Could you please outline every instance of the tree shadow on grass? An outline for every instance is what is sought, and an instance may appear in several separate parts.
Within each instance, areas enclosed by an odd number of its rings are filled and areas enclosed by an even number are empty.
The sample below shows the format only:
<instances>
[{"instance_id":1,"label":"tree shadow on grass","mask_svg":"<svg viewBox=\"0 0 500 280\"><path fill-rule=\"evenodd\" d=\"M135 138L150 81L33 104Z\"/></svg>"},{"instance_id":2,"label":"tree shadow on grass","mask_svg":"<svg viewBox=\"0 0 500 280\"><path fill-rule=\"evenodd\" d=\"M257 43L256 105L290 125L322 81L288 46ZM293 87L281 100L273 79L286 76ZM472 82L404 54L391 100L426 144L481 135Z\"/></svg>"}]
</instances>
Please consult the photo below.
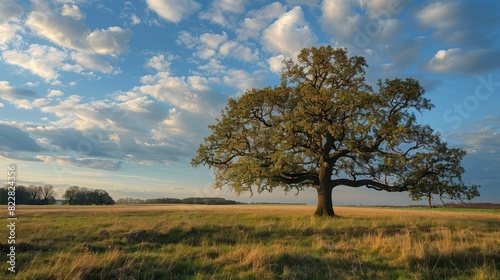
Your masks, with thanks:
<instances>
[{"instance_id":1,"label":"tree shadow on grass","mask_svg":"<svg viewBox=\"0 0 500 280\"><path fill-rule=\"evenodd\" d=\"M319 250L305 249L303 242L314 239L313 235L327 237L333 241L346 238L351 239L361 238L368 235L396 236L411 230L417 231L426 229L393 226L376 228L360 227L324 228L257 228L252 226L234 225L228 226L210 225L174 227L165 232L139 229L123 233L101 231L76 247L75 252L82 250L104 257L109 250L118 250L121 255L106 266L89 267L82 272L81 279L194 279L201 275L203 279L225 279L229 278L262 279L377 279L412 278L416 275L429 279L457 277L474 278L477 268L485 267L500 267L500 255L485 254L480 248L469 248L446 255L427 253L423 259L411 258L407 264L393 265L375 254L372 258L362 253L354 253L347 248L338 251L333 248L326 254ZM228 248L259 248L276 244L282 245L279 251L262 250L265 261L261 259L251 260L243 263L240 255L228 253ZM40 244L36 242L18 244L17 250L25 252L50 252L55 248L44 244L41 239ZM186 255L175 253L169 257L167 251L157 249L172 244L185 244ZM0 251L7 254L10 247L0 243ZM119 248L107 245L117 241ZM133 260L128 257L131 253L135 254ZM219 251L218 246L226 248ZM192 253L190 247L197 253ZM60 246L67 245L74 240Z\"/></svg>"}]
</instances>

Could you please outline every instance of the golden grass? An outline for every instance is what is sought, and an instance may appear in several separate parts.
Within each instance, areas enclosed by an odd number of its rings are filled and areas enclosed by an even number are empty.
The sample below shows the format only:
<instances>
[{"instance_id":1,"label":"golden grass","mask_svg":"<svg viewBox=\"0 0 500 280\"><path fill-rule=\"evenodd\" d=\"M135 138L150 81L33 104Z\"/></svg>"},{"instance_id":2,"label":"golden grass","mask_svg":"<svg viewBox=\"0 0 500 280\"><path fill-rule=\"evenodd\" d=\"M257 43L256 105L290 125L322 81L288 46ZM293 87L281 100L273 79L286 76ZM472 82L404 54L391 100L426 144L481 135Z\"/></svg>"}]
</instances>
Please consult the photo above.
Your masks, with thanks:
<instances>
[{"instance_id":1,"label":"golden grass","mask_svg":"<svg viewBox=\"0 0 500 280\"><path fill-rule=\"evenodd\" d=\"M455 211L349 207L335 207L338 219L312 217L314 206L254 205L204 206L200 205L116 205L108 206L18 206L16 267L20 273L14 276L4 271L0 272L0 279L27 279L278 279L500 279L500 211ZM7 239L3 230L0 240Z\"/></svg>"}]
</instances>

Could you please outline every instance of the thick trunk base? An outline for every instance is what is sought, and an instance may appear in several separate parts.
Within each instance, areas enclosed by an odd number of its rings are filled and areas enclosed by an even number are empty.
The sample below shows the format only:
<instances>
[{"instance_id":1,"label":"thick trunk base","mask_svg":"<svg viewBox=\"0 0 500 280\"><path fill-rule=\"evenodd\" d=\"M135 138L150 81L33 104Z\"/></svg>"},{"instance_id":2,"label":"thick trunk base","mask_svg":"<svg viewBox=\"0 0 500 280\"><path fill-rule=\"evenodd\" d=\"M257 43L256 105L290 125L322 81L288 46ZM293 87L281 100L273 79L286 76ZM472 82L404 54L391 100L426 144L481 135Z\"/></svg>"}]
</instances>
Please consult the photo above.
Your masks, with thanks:
<instances>
[{"instance_id":1,"label":"thick trunk base","mask_svg":"<svg viewBox=\"0 0 500 280\"><path fill-rule=\"evenodd\" d=\"M318 201L316 210L314 214L316 216L320 216L318 217L325 216L334 217L335 213L333 209L332 198L332 188L323 188L319 186L317 188L318 197Z\"/></svg>"}]
</instances>

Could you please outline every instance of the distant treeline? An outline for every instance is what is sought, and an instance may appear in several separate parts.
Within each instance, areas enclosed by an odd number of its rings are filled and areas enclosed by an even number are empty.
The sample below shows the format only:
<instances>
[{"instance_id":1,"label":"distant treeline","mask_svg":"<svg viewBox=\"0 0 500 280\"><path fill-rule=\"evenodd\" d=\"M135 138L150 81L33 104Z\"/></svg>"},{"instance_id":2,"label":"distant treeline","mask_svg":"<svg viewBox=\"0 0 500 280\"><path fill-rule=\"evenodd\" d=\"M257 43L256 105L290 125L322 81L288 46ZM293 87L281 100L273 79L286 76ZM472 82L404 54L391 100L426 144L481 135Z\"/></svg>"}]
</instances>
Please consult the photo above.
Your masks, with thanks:
<instances>
[{"instance_id":1,"label":"distant treeline","mask_svg":"<svg viewBox=\"0 0 500 280\"><path fill-rule=\"evenodd\" d=\"M173 198L161 198L145 199L141 199L126 197L128 198L121 198L116 201L117 204L194 204L217 205L224 205L245 204L240 202L232 200L227 200L223 198L217 197L193 197L181 199Z\"/></svg>"},{"instance_id":2,"label":"distant treeline","mask_svg":"<svg viewBox=\"0 0 500 280\"><path fill-rule=\"evenodd\" d=\"M479 209L500 209L500 204L498 203L449 203L448 205L447 203L447 208L460 208Z\"/></svg>"},{"instance_id":3,"label":"distant treeline","mask_svg":"<svg viewBox=\"0 0 500 280\"><path fill-rule=\"evenodd\" d=\"M15 201L16 205L22 204L35 205L52 205L58 203L55 198L56 192L52 184L47 184L43 186L29 185L28 187L21 185L17 185L15 188ZM79 205L111 205L116 203L105 190L99 189L90 189L83 187L73 186L65 190L67 191L61 196L66 199L62 204ZM0 203L6 205L10 185L5 185L4 188L0 188Z\"/></svg>"},{"instance_id":4,"label":"distant treeline","mask_svg":"<svg viewBox=\"0 0 500 280\"><path fill-rule=\"evenodd\" d=\"M16 205L22 204L37 205L47 205L56 204L55 193L54 187L50 184L47 184L43 186L29 185L28 187L21 185L17 185L15 188L15 201ZM8 194L10 185L5 185L4 188L0 188L0 202L5 205L8 199Z\"/></svg>"},{"instance_id":5,"label":"distant treeline","mask_svg":"<svg viewBox=\"0 0 500 280\"><path fill-rule=\"evenodd\" d=\"M66 199L64 204L75 205L112 205L116 203L111 196L104 190L100 189L90 189L83 187L76 186L72 186L66 190L62 197Z\"/></svg>"}]
</instances>

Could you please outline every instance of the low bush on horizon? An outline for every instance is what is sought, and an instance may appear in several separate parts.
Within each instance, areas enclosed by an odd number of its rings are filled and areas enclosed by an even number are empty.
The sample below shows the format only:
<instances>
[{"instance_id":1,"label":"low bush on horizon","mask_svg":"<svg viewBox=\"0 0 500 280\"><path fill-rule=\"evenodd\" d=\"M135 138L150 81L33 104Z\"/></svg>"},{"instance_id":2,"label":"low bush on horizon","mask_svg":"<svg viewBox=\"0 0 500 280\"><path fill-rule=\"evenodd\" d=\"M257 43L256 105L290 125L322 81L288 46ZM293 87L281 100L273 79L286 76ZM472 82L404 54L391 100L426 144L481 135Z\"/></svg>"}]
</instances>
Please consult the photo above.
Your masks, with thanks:
<instances>
[{"instance_id":1,"label":"low bush on horizon","mask_svg":"<svg viewBox=\"0 0 500 280\"><path fill-rule=\"evenodd\" d=\"M0 274L1 279L500 279L500 213L494 210L466 212L419 210L343 207L336 207L337 218L320 218L311 216L312 206L266 206L242 205L220 206L166 205L117 205L108 207L62 206L40 207L20 206L18 212L16 250L16 276L5 269ZM6 253L7 248L5 231L2 231L2 251Z\"/></svg>"}]
</instances>

